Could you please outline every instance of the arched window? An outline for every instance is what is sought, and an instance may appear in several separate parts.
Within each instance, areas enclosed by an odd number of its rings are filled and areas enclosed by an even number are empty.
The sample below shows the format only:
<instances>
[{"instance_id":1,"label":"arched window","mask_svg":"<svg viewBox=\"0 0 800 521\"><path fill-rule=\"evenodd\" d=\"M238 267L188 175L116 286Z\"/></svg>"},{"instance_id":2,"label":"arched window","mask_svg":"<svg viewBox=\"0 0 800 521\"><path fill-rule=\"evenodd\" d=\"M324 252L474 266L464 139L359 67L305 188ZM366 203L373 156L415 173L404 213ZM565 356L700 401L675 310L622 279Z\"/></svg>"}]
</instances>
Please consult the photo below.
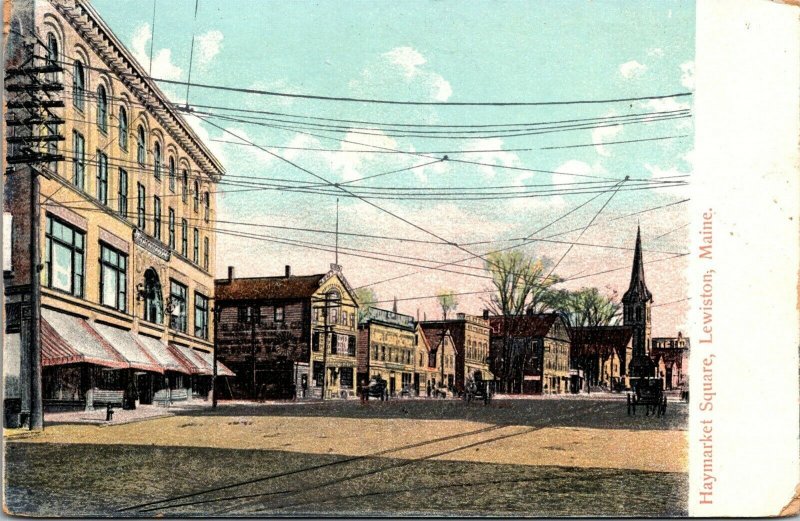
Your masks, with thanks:
<instances>
[{"instance_id":1,"label":"arched window","mask_svg":"<svg viewBox=\"0 0 800 521\"><path fill-rule=\"evenodd\" d=\"M107 130L108 111L106 90L104 86L100 85L97 91L97 122L98 128L104 132Z\"/></svg>"},{"instance_id":2,"label":"arched window","mask_svg":"<svg viewBox=\"0 0 800 521\"><path fill-rule=\"evenodd\" d=\"M188 182L188 171L184 168L182 175L182 200L185 204L187 202Z\"/></svg>"},{"instance_id":3,"label":"arched window","mask_svg":"<svg viewBox=\"0 0 800 521\"><path fill-rule=\"evenodd\" d=\"M127 112L124 106L121 106L119 110L119 115L118 119L119 125L119 144L121 149L126 150L128 149L128 121Z\"/></svg>"},{"instance_id":4,"label":"arched window","mask_svg":"<svg viewBox=\"0 0 800 521\"><path fill-rule=\"evenodd\" d=\"M205 222L209 222L210 216L210 195L208 191L204 192L204 216Z\"/></svg>"},{"instance_id":5,"label":"arched window","mask_svg":"<svg viewBox=\"0 0 800 521\"><path fill-rule=\"evenodd\" d=\"M76 60L73 65L73 105L77 108L82 111L84 108L85 73L83 64L78 60Z\"/></svg>"},{"instance_id":6,"label":"arched window","mask_svg":"<svg viewBox=\"0 0 800 521\"><path fill-rule=\"evenodd\" d=\"M158 275L154 269L150 268L145 272L144 293L145 308L144 311L144 320L155 323L161 324L163 320L163 302L162 289Z\"/></svg>"},{"instance_id":7,"label":"arched window","mask_svg":"<svg viewBox=\"0 0 800 521\"><path fill-rule=\"evenodd\" d=\"M200 189L200 185L198 180L195 180L194 184L193 203L194 212L198 212L199 211Z\"/></svg>"},{"instance_id":8,"label":"arched window","mask_svg":"<svg viewBox=\"0 0 800 521\"><path fill-rule=\"evenodd\" d=\"M146 160L145 134L144 128L140 124L137 130L137 160L140 165L144 165Z\"/></svg>"},{"instance_id":9,"label":"arched window","mask_svg":"<svg viewBox=\"0 0 800 521\"><path fill-rule=\"evenodd\" d=\"M47 42L47 67L59 67L59 63L58 42L56 38L52 33L48 33ZM52 72L48 74L48 80L52 82L57 81L58 76L56 72Z\"/></svg>"},{"instance_id":10,"label":"arched window","mask_svg":"<svg viewBox=\"0 0 800 521\"><path fill-rule=\"evenodd\" d=\"M153 150L154 156L153 158L154 162L154 176L156 180L160 180L161 176L160 167L161 169L161 147L160 142L156 141L154 145L154 152Z\"/></svg>"},{"instance_id":11,"label":"arched window","mask_svg":"<svg viewBox=\"0 0 800 521\"><path fill-rule=\"evenodd\" d=\"M171 192L175 193L176 176L176 172L175 168L176 168L174 157L170 156L169 159L169 188Z\"/></svg>"}]
</instances>

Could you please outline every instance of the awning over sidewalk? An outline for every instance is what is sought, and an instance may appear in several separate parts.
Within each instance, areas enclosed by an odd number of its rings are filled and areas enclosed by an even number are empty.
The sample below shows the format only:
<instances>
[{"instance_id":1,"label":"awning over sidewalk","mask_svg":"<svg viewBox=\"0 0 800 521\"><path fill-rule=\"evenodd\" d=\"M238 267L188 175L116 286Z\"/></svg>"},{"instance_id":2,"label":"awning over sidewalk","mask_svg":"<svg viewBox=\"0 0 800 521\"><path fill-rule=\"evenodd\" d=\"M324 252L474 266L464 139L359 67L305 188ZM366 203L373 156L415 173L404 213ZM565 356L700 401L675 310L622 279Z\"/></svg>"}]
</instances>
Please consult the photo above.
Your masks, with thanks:
<instances>
[{"instance_id":1,"label":"awning over sidewalk","mask_svg":"<svg viewBox=\"0 0 800 521\"><path fill-rule=\"evenodd\" d=\"M137 343L133 335L130 331L99 323L89 323L90 327L94 328L97 332L102 337L129 363L132 368L155 372L162 373L166 370L148 351Z\"/></svg>"},{"instance_id":2,"label":"awning over sidewalk","mask_svg":"<svg viewBox=\"0 0 800 521\"><path fill-rule=\"evenodd\" d=\"M141 334L137 334L135 338L138 344L144 348L157 362L165 370L188 374L192 374L191 369L179 358L175 356L165 343L158 339Z\"/></svg>"},{"instance_id":3,"label":"awning over sidewalk","mask_svg":"<svg viewBox=\"0 0 800 521\"><path fill-rule=\"evenodd\" d=\"M88 363L116 369L126 368L131 365L112 347L82 318L52 310L47 308L42 308L41 334L42 352L42 365L47 366L77 363Z\"/></svg>"},{"instance_id":4,"label":"awning over sidewalk","mask_svg":"<svg viewBox=\"0 0 800 521\"><path fill-rule=\"evenodd\" d=\"M202 359L205 364L210 368L213 374L213 353L204 351L192 350L195 355ZM217 359L217 376L227 376L234 377L235 373L224 365Z\"/></svg>"}]
</instances>

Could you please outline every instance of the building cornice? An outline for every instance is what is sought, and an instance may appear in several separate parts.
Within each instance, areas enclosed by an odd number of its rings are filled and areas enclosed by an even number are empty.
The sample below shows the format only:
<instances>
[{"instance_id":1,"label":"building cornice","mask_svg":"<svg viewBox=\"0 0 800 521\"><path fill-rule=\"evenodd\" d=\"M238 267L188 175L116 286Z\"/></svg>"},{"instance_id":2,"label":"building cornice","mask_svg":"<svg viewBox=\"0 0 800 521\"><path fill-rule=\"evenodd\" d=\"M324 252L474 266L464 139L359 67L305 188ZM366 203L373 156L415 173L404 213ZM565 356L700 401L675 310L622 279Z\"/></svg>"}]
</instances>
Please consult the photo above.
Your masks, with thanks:
<instances>
[{"instance_id":1,"label":"building cornice","mask_svg":"<svg viewBox=\"0 0 800 521\"><path fill-rule=\"evenodd\" d=\"M49 0L53 6L83 38L147 109L149 114L153 116L182 148L189 154L197 165L215 182L225 173L224 167L210 151L151 78L87 0Z\"/></svg>"}]
</instances>

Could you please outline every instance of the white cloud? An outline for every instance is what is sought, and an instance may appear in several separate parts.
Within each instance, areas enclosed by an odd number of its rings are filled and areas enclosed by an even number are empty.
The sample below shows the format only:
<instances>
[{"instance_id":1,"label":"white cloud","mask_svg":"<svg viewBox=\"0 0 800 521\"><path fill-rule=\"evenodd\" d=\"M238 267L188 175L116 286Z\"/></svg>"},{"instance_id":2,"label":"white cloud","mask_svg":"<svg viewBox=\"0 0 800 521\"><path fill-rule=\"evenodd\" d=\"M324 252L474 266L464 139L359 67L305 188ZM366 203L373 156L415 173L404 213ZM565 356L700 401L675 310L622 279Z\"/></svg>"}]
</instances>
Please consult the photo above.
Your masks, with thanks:
<instances>
[{"instance_id":1,"label":"white cloud","mask_svg":"<svg viewBox=\"0 0 800 521\"><path fill-rule=\"evenodd\" d=\"M675 97L670 97L668 98L664 98L648 100L639 104L644 108L649 109L655 112L671 111L687 109L690 107L689 103L679 102Z\"/></svg>"},{"instance_id":2,"label":"white cloud","mask_svg":"<svg viewBox=\"0 0 800 521\"><path fill-rule=\"evenodd\" d=\"M677 167L673 167L666 169L659 166L658 165L644 164L644 168L651 173L652 177L655 178L672 177L682 175L686 175L686 172L680 171Z\"/></svg>"},{"instance_id":3,"label":"white cloud","mask_svg":"<svg viewBox=\"0 0 800 521\"><path fill-rule=\"evenodd\" d=\"M224 36L222 32L218 30L211 30L196 37L199 63L202 67L208 65L213 59L220 52Z\"/></svg>"},{"instance_id":4,"label":"white cloud","mask_svg":"<svg viewBox=\"0 0 800 521\"><path fill-rule=\"evenodd\" d=\"M170 49L153 49L153 53L152 68L150 62L150 52L149 43L152 37L151 27L148 23L144 23L137 28L132 39L132 50L134 57L138 60L145 70L150 70L152 77L173 80L181 79L182 69L173 63Z\"/></svg>"},{"instance_id":5,"label":"white cloud","mask_svg":"<svg viewBox=\"0 0 800 521\"><path fill-rule=\"evenodd\" d=\"M689 61L679 65L682 73L681 78L681 84L685 87L690 90L694 90L695 84L695 61Z\"/></svg>"},{"instance_id":6,"label":"white cloud","mask_svg":"<svg viewBox=\"0 0 800 521\"><path fill-rule=\"evenodd\" d=\"M664 53L663 49L659 48L650 48L652 49L648 49L647 54L648 56L653 57L663 57Z\"/></svg>"},{"instance_id":7,"label":"white cloud","mask_svg":"<svg viewBox=\"0 0 800 521\"><path fill-rule=\"evenodd\" d=\"M329 153L329 162L331 170L340 174L342 180L349 181L360 179L364 176L362 171L367 164L374 161L376 155L368 152L380 148L397 149L398 145L395 140L380 132L376 132L372 135L356 134L349 131L345 136L341 146L342 153ZM365 151L359 153L353 151Z\"/></svg>"},{"instance_id":8,"label":"white cloud","mask_svg":"<svg viewBox=\"0 0 800 521\"><path fill-rule=\"evenodd\" d=\"M592 130L592 141L595 146L595 149L598 154L605 157L610 157L611 153L607 148L603 146L603 143L617 136L623 129L623 125L614 125L612 126L608 126L598 127ZM614 113L610 113L605 116L614 116Z\"/></svg>"},{"instance_id":9,"label":"white cloud","mask_svg":"<svg viewBox=\"0 0 800 521\"><path fill-rule=\"evenodd\" d=\"M372 63L363 70L360 78L350 81L349 86L357 91L374 93L383 89L388 85L406 84L409 95L423 96L436 101L447 101L453 94L452 86L443 76L431 70L427 65L427 59L418 51L411 47L405 46L395 48L382 54L377 62Z\"/></svg>"},{"instance_id":10,"label":"white cloud","mask_svg":"<svg viewBox=\"0 0 800 521\"><path fill-rule=\"evenodd\" d=\"M478 139L467 142L463 148L464 151L487 150L491 150L487 152L474 153L469 155L469 160L484 163L489 163L489 165L480 165L478 169L486 178L493 178L496 174L496 169L491 164L506 166L520 166L520 161L518 155L514 153L503 151L503 141L499 138L488 138L486 139Z\"/></svg>"},{"instance_id":11,"label":"white cloud","mask_svg":"<svg viewBox=\"0 0 800 521\"><path fill-rule=\"evenodd\" d=\"M624 78L628 79L632 79L640 76L647 70L647 66L635 60L627 62L619 66L620 73Z\"/></svg>"}]
</instances>

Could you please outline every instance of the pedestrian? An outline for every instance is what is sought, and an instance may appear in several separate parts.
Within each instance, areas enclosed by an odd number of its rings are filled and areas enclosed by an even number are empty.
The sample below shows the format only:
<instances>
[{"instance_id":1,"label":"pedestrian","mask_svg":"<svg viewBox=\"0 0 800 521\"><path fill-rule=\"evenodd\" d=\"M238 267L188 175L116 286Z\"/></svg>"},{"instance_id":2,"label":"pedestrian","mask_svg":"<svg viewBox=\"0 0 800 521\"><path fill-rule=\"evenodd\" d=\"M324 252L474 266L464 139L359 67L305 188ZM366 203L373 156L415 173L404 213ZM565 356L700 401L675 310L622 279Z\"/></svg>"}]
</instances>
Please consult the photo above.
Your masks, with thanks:
<instances>
[{"instance_id":1,"label":"pedestrian","mask_svg":"<svg viewBox=\"0 0 800 521\"><path fill-rule=\"evenodd\" d=\"M368 384L366 379L362 379L360 389L361 398L361 402L364 403L368 400Z\"/></svg>"}]
</instances>

